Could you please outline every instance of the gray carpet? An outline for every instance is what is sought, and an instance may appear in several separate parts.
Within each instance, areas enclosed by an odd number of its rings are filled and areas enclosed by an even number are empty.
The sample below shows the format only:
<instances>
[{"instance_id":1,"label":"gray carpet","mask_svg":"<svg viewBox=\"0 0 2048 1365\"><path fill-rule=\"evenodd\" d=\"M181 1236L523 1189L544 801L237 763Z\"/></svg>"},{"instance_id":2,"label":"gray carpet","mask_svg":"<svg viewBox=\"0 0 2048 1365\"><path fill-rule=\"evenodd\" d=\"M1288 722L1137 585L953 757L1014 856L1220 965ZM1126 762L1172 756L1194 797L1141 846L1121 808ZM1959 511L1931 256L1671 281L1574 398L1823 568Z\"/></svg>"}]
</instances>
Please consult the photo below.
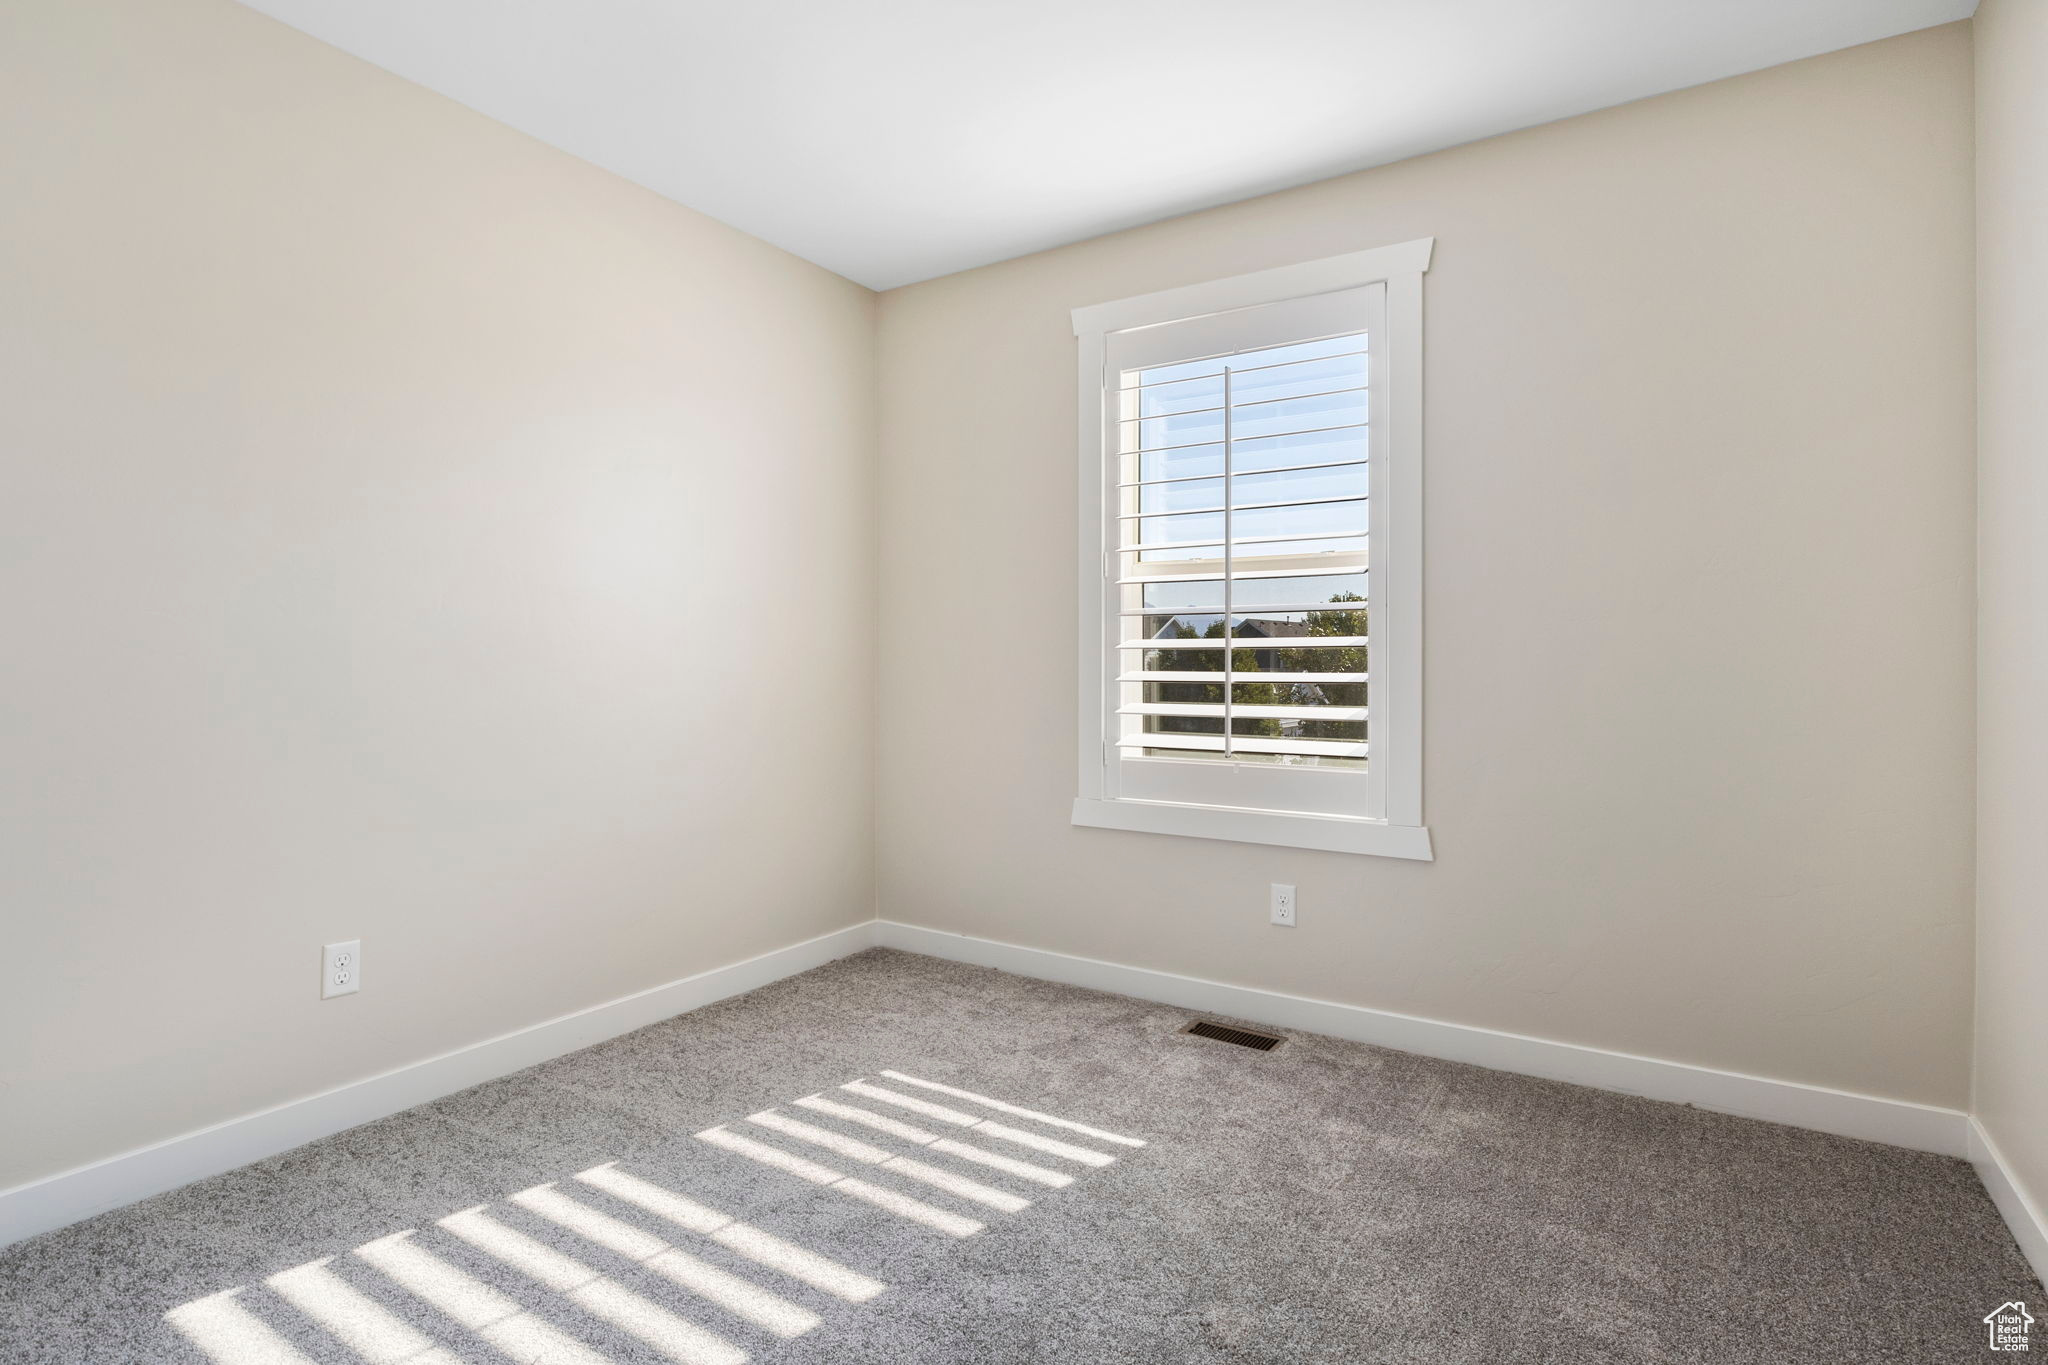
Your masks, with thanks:
<instances>
[{"instance_id":1,"label":"gray carpet","mask_svg":"<svg viewBox=\"0 0 2048 1365\"><path fill-rule=\"evenodd\" d=\"M1181 1035L1186 1011L878 950L0 1252L0 1357L11 1365L173 1361L195 1365L638 1365L642 1362L921 1365L994 1362L1606 1362L1967 1361L1987 1358L1981 1316L2009 1299L2045 1300L1971 1170L1962 1162L1300 1034L1269 1055Z\"/></svg>"}]
</instances>

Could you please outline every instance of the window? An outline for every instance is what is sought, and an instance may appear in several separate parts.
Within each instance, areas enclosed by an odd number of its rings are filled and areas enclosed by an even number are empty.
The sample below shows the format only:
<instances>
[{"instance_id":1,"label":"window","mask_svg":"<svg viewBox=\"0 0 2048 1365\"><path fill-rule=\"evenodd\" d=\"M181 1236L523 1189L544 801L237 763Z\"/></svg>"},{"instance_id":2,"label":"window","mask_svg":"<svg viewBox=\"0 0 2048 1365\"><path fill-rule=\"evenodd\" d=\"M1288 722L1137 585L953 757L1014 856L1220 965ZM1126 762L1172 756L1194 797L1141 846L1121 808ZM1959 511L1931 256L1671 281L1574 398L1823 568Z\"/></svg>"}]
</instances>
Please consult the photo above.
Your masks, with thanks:
<instances>
[{"instance_id":1,"label":"window","mask_svg":"<svg viewBox=\"0 0 2048 1365\"><path fill-rule=\"evenodd\" d=\"M1081 355L1081 787L1072 818L1078 824L1428 859L1432 855L1420 808L1420 285L1434 242L1426 240L1075 310Z\"/></svg>"}]
</instances>

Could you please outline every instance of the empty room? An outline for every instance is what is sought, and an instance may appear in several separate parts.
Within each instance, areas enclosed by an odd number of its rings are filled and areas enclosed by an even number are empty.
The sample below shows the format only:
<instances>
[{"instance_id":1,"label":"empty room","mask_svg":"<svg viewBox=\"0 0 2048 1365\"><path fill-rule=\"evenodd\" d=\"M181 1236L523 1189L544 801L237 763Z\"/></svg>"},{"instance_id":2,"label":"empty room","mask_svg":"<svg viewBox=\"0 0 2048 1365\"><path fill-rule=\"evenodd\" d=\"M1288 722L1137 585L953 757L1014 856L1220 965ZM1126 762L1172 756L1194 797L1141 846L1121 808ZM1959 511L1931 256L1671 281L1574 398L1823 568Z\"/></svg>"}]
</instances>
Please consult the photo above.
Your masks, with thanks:
<instances>
[{"instance_id":1,"label":"empty room","mask_svg":"<svg viewBox=\"0 0 2048 1365\"><path fill-rule=\"evenodd\" d=\"M757 0L0 0L0 1365L1946 1365L2048 1350L2048 0Z\"/></svg>"}]
</instances>

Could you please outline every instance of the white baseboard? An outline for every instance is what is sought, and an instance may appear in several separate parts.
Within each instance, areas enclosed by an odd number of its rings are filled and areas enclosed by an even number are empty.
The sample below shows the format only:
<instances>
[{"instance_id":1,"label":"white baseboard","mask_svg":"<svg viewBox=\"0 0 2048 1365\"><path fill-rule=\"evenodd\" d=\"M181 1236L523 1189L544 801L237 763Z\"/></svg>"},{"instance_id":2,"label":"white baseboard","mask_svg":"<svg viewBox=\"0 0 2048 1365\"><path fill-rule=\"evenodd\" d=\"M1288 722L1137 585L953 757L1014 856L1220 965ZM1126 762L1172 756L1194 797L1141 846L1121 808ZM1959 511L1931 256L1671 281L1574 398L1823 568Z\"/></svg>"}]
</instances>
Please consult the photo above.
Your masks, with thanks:
<instances>
[{"instance_id":1,"label":"white baseboard","mask_svg":"<svg viewBox=\"0 0 2048 1365\"><path fill-rule=\"evenodd\" d=\"M2048 1284L2048 1217L2021 1186L1988 1133L1974 1116L1969 1123L1969 1156L1988 1192L2038 1279Z\"/></svg>"},{"instance_id":2,"label":"white baseboard","mask_svg":"<svg viewBox=\"0 0 2048 1365\"><path fill-rule=\"evenodd\" d=\"M1306 1030L1426 1055L1971 1159L2037 1272L2048 1278L2048 1232L1986 1135L1958 1111L1705 1068L1131 967L883 920L868 922L576 1012L353 1083L0 1192L0 1246L290 1149L878 945L1278 1026Z\"/></svg>"},{"instance_id":3,"label":"white baseboard","mask_svg":"<svg viewBox=\"0 0 2048 1365\"><path fill-rule=\"evenodd\" d=\"M1967 1154L1969 1117L1960 1111L1690 1065L1171 974L883 920L877 922L876 945L1117 993L1199 1011L1323 1034L1480 1066L1668 1101L1830 1133L1960 1157Z\"/></svg>"},{"instance_id":4,"label":"white baseboard","mask_svg":"<svg viewBox=\"0 0 2048 1365\"><path fill-rule=\"evenodd\" d=\"M875 924L871 921L574 1012L400 1068L0 1192L0 1247L25 1238L386 1116L812 968L871 946Z\"/></svg>"}]
</instances>

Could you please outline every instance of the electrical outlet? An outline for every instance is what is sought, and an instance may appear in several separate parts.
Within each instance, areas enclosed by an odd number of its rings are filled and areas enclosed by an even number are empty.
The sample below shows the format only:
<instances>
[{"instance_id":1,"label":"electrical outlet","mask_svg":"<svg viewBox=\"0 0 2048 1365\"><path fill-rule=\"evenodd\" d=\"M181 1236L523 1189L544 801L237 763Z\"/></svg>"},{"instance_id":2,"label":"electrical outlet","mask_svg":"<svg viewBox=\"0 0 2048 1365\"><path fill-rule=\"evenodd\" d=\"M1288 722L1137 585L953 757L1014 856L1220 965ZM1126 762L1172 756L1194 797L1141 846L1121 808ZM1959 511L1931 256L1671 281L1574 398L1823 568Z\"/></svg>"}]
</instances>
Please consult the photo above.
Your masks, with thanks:
<instances>
[{"instance_id":1,"label":"electrical outlet","mask_svg":"<svg viewBox=\"0 0 2048 1365\"><path fill-rule=\"evenodd\" d=\"M1270 884L1270 919L1272 924L1285 927L1294 927L1296 923L1296 889L1293 884Z\"/></svg>"},{"instance_id":2,"label":"electrical outlet","mask_svg":"<svg viewBox=\"0 0 2048 1365\"><path fill-rule=\"evenodd\" d=\"M360 988L361 974L361 944L359 940L324 945L322 955L321 980L321 995L323 999L357 992Z\"/></svg>"}]
</instances>

